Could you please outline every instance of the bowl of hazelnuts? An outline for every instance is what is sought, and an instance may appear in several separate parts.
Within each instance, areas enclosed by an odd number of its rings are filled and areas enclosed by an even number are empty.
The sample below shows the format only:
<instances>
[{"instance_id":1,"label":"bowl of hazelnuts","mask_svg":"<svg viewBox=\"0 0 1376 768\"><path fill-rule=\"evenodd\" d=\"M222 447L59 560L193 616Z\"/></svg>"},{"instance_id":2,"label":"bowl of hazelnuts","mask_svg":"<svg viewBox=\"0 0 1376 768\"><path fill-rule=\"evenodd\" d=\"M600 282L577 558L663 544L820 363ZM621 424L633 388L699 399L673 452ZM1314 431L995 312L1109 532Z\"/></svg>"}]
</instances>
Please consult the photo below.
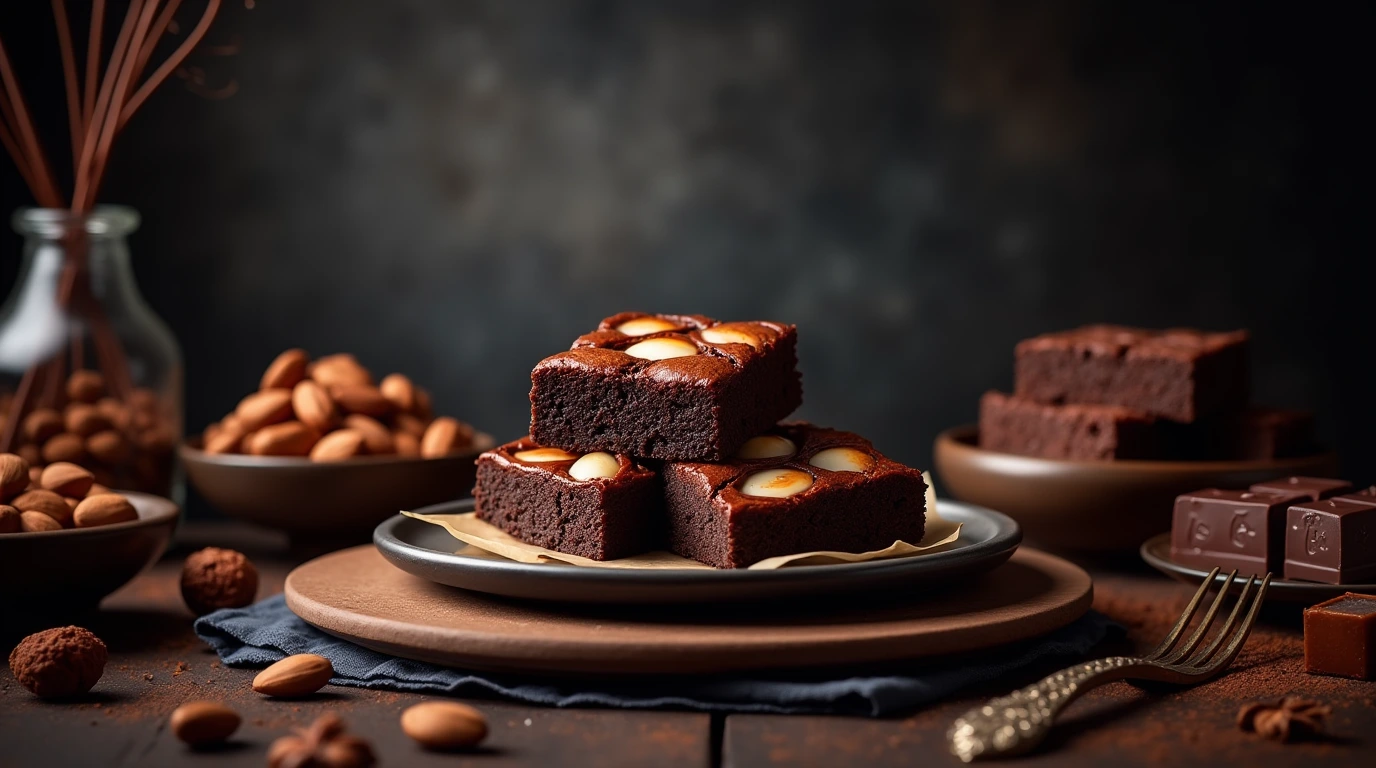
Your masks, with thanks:
<instances>
[{"instance_id":1,"label":"bowl of hazelnuts","mask_svg":"<svg viewBox=\"0 0 1376 768\"><path fill-rule=\"evenodd\" d=\"M39 611L94 606L101 598L123 585L162 555L179 519L179 509L171 500L143 493L111 490L98 482L92 471L70 462L52 462L39 469L17 454L0 453L0 583L23 586L0 593L0 608Z\"/></svg>"},{"instance_id":2,"label":"bowl of hazelnuts","mask_svg":"<svg viewBox=\"0 0 1376 768\"><path fill-rule=\"evenodd\" d=\"M433 415L429 393L398 372L378 380L351 354L338 354L312 359L304 350L292 349L278 355L262 375L258 389L241 400L232 412L180 446L180 454L190 483L208 502L230 516L287 532L296 543L365 539L379 522L398 512L467 496L474 485L476 456L494 444L491 438L455 418Z\"/></svg>"}]
</instances>

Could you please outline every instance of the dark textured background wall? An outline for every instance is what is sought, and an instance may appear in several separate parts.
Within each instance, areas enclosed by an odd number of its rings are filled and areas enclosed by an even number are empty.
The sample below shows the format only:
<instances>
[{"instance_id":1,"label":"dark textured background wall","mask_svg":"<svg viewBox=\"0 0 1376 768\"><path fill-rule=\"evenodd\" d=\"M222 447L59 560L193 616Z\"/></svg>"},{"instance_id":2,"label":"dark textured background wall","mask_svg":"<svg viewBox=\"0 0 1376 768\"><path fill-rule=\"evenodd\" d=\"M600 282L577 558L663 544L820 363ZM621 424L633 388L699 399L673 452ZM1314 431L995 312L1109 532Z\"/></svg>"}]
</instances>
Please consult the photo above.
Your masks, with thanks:
<instances>
[{"instance_id":1,"label":"dark textured background wall","mask_svg":"<svg viewBox=\"0 0 1376 768\"><path fill-rule=\"evenodd\" d=\"M1355 475L1374 480L1376 416L1369 402L1371 248L1357 237L1367 215L1356 162L1367 140L1356 117L1369 90L1361 44L1371 13L1358 7L1173 7L1162 3L576 2L405 0L259 0L251 13L236 7L217 37L243 42L237 58L201 58L212 85L237 82L232 99L203 101L171 87L131 124L120 146L105 199L136 205L146 222L132 242L141 283L186 348L189 424L197 428L230 408L279 349L352 350L377 371L405 370L434 390L440 407L505 438L524 431L529 368L610 313L635 308L798 323L807 400L800 416L866 433L896 458L926 466L936 431L972 419L982 390L1010 385L1012 344L1030 334L1092 321L1253 329L1259 396L1270 403L1313 406ZM54 62L46 2L0 13L5 38L34 78ZM2 201L8 209L24 201L6 165ZM0 239L8 276L19 242ZM62 145L60 101L48 143Z\"/></svg>"}]
</instances>

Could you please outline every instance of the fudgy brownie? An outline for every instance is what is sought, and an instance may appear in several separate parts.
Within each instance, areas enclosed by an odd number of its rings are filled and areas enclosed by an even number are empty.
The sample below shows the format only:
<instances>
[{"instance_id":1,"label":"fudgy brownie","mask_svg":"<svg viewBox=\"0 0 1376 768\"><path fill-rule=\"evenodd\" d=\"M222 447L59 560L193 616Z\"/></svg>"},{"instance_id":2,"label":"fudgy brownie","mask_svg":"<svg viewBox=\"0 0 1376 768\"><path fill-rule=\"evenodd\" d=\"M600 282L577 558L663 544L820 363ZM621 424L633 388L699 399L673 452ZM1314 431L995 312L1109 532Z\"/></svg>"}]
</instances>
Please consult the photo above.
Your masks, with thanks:
<instances>
[{"instance_id":1,"label":"fudgy brownie","mask_svg":"<svg viewBox=\"0 0 1376 768\"><path fill-rule=\"evenodd\" d=\"M1145 413L1124 407L1108 405L1050 405L990 390L983 396L980 403L979 442L983 449L1046 458L1082 460L1136 459L1155 458L1158 452L1158 431L1154 419Z\"/></svg>"},{"instance_id":2,"label":"fudgy brownie","mask_svg":"<svg viewBox=\"0 0 1376 768\"><path fill-rule=\"evenodd\" d=\"M657 473L626 456L602 452L574 454L559 449L542 447L527 436L484 453L477 458L477 479L473 492L477 516L522 541L556 551L601 560L620 558L663 547L662 491Z\"/></svg>"},{"instance_id":3,"label":"fudgy brownie","mask_svg":"<svg viewBox=\"0 0 1376 768\"><path fill-rule=\"evenodd\" d=\"M662 466L671 551L718 568L742 568L770 557L812 551L864 552L885 548L900 540L914 544L921 540L925 527L925 482L920 472L883 457L867 440L855 434L801 423L782 424L747 441L736 455L722 463L672 462Z\"/></svg>"},{"instance_id":4,"label":"fudgy brownie","mask_svg":"<svg viewBox=\"0 0 1376 768\"><path fill-rule=\"evenodd\" d=\"M603 320L596 331L578 338L571 349L542 360L532 372L531 407L531 435L539 444L574 451L605 450L654 459L716 461L732 455L747 439L771 427L802 404L801 378L796 369L796 327L772 322L720 322L699 315L654 315L623 313Z\"/></svg>"},{"instance_id":5,"label":"fudgy brownie","mask_svg":"<svg viewBox=\"0 0 1376 768\"><path fill-rule=\"evenodd\" d=\"M1015 352L1015 395L1050 404L1070 403L1119 405L1178 422L1190 423L1204 416L1246 404L1249 392L1247 332L1208 333L1190 329L1156 331L1108 325L1094 325L1073 330L1042 335L1019 342Z\"/></svg>"}]
</instances>

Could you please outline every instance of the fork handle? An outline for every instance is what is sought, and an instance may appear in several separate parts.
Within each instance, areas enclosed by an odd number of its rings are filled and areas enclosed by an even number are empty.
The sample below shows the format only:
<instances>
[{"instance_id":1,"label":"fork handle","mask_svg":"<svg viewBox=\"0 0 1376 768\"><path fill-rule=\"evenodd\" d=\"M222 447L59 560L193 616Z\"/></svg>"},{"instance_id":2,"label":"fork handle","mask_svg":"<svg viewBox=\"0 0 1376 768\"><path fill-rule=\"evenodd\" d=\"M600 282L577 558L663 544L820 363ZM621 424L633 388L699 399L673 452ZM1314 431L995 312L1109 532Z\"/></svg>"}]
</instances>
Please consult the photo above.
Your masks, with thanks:
<instances>
[{"instance_id":1,"label":"fork handle","mask_svg":"<svg viewBox=\"0 0 1376 768\"><path fill-rule=\"evenodd\" d=\"M948 734L952 753L966 763L979 759L1013 756L1030 751L1038 745L1049 732L1058 713L1079 695L1098 686L1126 678L1153 678L1158 668L1143 663L1141 659L1121 656L1108 658L1069 667L1046 677L1034 684L970 710L955 721Z\"/></svg>"}]
</instances>

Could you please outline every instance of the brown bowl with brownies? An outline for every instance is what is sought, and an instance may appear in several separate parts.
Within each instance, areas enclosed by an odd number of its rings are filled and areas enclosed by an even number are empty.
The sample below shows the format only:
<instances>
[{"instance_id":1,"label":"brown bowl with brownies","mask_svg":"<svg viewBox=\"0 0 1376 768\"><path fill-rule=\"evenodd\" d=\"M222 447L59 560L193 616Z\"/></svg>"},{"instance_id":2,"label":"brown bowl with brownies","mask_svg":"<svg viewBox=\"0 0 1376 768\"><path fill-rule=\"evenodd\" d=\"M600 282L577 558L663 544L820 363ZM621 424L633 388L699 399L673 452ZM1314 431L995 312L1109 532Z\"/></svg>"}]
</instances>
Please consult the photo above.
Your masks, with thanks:
<instances>
[{"instance_id":1,"label":"brown bowl with brownies","mask_svg":"<svg viewBox=\"0 0 1376 768\"><path fill-rule=\"evenodd\" d=\"M1335 454L1317 449L1310 412L1254 406L1250 401L1248 334L1244 331L1214 333L1185 329L1159 331L1100 325L1028 338L1016 347L1014 393L987 392L981 400L979 425L946 430L935 441L935 462L939 478L956 498L1003 511L1020 522L1030 540L1059 550L1111 554L1134 552L1146 538L1170 530L1172 505L1178 495L1203 487L1239 489L1287 475L1329 476L1338 470Z\"/></svg>"},{"instance_id":2,"label":"brown bowl with brownies","mask_svg":"<svg viewBox=\"0 0 1376 768\"><path fill-rule=\"evenodd\" d=\"M304 350L291 349L278 356L263 374L257 391L244 398L230 414L181 446L180 453L191 485L224 514L290 533L296 542L362 540L380 522L398 511L466 497L474 484L474 458L493 444L491 437L454 418L433 415L429 393L402 374L393 373L378 381L353 355L337 354L313 360Z\"/></svg>"}]
</instances>

